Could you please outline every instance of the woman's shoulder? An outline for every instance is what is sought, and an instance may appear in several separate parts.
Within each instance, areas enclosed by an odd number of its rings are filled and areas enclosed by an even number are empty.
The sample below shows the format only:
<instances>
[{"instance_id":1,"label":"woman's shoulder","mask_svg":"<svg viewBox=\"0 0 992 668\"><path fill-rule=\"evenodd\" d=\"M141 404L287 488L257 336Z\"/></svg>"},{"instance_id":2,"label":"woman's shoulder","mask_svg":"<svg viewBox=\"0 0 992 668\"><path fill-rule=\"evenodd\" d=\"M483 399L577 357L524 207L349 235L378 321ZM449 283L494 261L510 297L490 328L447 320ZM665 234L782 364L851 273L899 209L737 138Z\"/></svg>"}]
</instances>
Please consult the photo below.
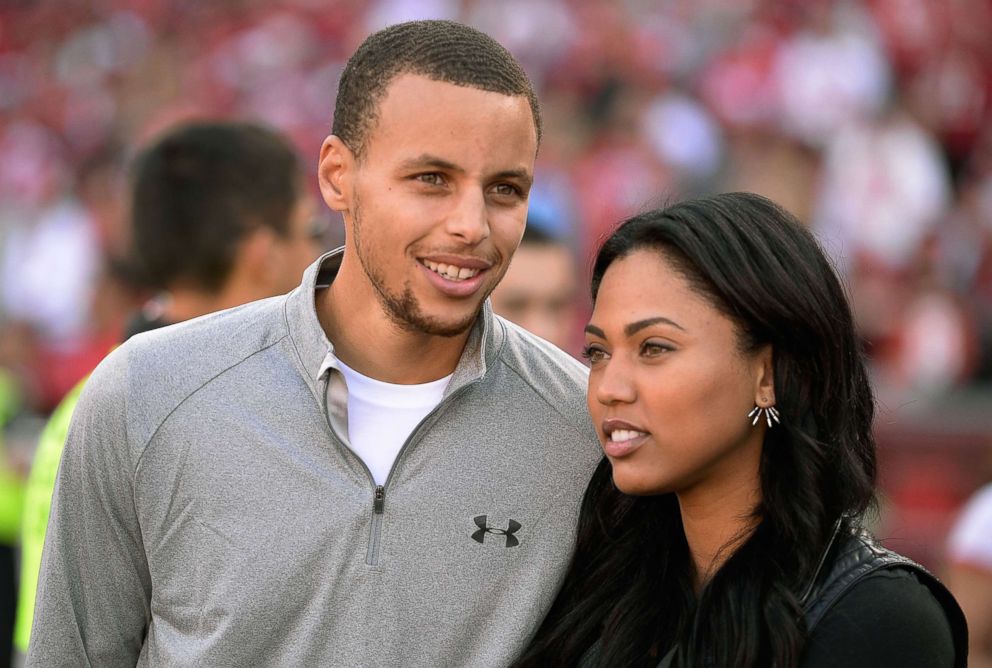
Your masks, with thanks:
<instances>
[{"instance_id":1,"label":"woman's shoulder","mask_svg":"<svg viewBox=\"0 0 992 668\"><path fill-rule=\"evenodd\" d=\"M967 649L967 633L962 612L945 586L923 567L909 559L884 547L865 529L838 529L823 557L821 569L803 600L806 623L810 633L806 654L808 666L849 665L964 666Z\"/></svg>"},{"instance_id":2,"label":"woman's shoulder","mask_svg":"<svg viewBox=\"0 0 992 668\"><path fill-rule=\"evenodd\" d=\"M807 668L843 665L852 667L890 665L925 668L958 665L952 629L943 605L936 598L928 585L921 582L922 574L904 566L895 566L874 571L852 584L827 611L812 632L807 642L802 665Z\"/></svg>"}]
</instances>

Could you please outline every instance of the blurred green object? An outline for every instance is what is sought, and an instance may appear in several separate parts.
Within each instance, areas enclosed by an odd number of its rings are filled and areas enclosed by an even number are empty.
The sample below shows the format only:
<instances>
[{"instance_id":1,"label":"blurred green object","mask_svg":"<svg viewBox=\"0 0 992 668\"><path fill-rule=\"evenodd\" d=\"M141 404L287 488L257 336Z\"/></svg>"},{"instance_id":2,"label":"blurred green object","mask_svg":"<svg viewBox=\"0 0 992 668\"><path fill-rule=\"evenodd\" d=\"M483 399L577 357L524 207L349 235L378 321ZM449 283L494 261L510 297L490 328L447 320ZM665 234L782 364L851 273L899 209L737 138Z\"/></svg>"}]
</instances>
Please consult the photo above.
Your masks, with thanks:
<instances>
[{"instance_id":1,"label":"blurred green object","mask_svg":"<svg viewBox=\"0 0 992 668\"><path fill-rule=\"evenodd\" d=\"M24 483L10 465L7 455L3 437L3 430L20 409L21 399L17 386L12 376L4 370L0 368L0 543L7 545L15 545L19 534L24 498Z\"/></svg>"},{"instance_id":2,"label":"blurred green object","mask_svg":"<svg viewBox=\"0 0 992 668\"><path fill-rule=\"evenodd\" d=\"M14 645L18 651L26 653L28 649L44 543L58 468L72 417L86 378L65 396L50 418L41 434L32 464L24 497L21 532L21 574L14 637Z\"/></svg>"},{"instance_id":3,"label":"blurred green object","mask_svg":"<svg viewBox=\"0 0 992 668\"><path fill-rule=\"evenodd\" d=\"M7 461L5 449L0 444L0 543L7 545L15 545L20 532L21 520L24 503L24 483L16 472L12 469Z\"/></svg>"},{"instance_id":4,"label":"blurred green object","mask_svg":"<svg viewBox=\"0 0 992 668\"><path fill-rule=\"evenodd\" d=\"M21 396L17 385L12 375L4 369L0 368L0 429L6 426L20 410L21 404Z\"/></svg>"}]
</instances>

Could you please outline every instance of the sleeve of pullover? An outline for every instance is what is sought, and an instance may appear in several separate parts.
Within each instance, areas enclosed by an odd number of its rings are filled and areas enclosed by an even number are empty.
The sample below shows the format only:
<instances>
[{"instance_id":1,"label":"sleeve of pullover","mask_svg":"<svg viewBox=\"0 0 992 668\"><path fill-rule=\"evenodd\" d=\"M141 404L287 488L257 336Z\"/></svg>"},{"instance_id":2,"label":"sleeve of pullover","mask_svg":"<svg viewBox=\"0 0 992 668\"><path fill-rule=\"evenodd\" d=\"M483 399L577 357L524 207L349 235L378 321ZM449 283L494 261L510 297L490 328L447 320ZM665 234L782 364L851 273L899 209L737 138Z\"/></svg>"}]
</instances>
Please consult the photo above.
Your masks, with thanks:
<instances>
[{"instance_id":1,"label":"sleeve of pullover","mask_svg":"<svg viewBox=\"0 0 992 668\"><path fill-rule=\"evenodd\" d=\"M126 349L119 349L104 361L87 383L73 417L59 469L44 550L27 666L134 666L138 661L148 624L151 583L134 502L134 459L128 439L128 404L129 388Z\"/></svg>"}]
</instances>

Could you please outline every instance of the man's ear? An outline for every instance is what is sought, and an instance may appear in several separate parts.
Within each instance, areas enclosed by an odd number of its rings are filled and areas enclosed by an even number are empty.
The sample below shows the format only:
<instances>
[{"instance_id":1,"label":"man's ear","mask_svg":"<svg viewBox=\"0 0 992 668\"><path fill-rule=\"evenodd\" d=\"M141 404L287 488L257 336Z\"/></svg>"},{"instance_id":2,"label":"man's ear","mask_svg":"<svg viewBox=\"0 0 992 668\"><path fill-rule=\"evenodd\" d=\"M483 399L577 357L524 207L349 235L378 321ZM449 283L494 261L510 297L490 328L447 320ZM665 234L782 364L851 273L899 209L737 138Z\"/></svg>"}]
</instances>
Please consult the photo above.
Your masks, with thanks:
<instances>
[{"instance_id":1,"label":"man's ear","mask_svg":"<svg viewBox=\"0 0 992 668\"><path fill-rule=\"evenodd\" d=\"M755 357L756 373L755 404L761 407L774 406L776 402L774 376L774 358L772 345L765 345L758 352Z\"/></svg>"},{"instance_id":2,"label":"man's ear","mask_svg":"<svg viewBox=\"0 0 992 668\"><path fill-rule=\"evenodd\" d=\"M352 192L352 181L355 170L356 161L353 153L337 135L329 135L324 141L321 148L318 169L318 178L320 190L324 200L332 210L343 212L347 211L351 208Z\"/></svg>"}]
</instances>

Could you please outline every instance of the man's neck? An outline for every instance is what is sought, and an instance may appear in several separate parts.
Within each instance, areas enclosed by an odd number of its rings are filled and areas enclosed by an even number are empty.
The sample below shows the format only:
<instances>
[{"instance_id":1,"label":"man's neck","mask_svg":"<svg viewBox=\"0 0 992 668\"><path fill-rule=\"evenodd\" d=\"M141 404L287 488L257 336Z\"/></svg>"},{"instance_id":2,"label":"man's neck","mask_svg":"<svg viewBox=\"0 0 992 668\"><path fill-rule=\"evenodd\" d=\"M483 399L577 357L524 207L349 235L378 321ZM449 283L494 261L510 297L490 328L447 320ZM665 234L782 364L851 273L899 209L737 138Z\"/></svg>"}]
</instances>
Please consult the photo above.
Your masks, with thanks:
<instances>
[{"instance_id":1,"label":"man's neck","mask_svg":"<svg viewBox=\"0 0 992 668\"><path fill-rule=\"evenodd\" d=\"M368 281L352 279L352 273L345 271L344 261L332 285L316 294L316 309L320 323L328 337L333 342L335 355L351 368L364 375L385 382L399 384L417 384L437 380L453 373L463 352L471 328L462 334L452 337L443 337L407 330L388 317Z\"/></svg>"}]
</instances>

